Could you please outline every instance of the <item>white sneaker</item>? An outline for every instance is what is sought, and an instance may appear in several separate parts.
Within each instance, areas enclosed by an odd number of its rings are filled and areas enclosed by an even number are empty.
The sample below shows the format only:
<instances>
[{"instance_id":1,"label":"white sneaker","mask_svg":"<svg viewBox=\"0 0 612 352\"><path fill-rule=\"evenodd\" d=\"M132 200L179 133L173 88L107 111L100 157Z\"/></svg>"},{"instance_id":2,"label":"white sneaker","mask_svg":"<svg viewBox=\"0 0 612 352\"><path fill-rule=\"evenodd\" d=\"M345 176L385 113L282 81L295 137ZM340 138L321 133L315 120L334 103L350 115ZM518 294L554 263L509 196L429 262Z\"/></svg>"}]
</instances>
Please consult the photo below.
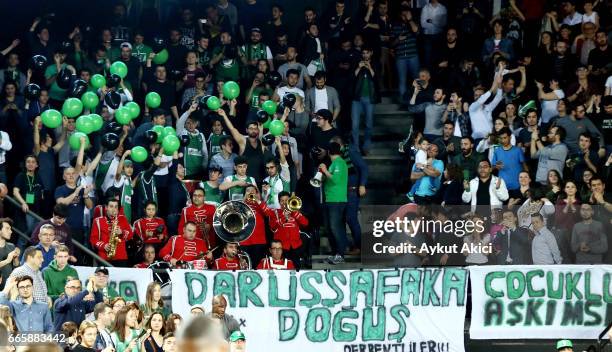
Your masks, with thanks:
<instances>
[{"instance_id":1,"label":"white sneaker","mask_svg":"<svg viewBox=\"0 0 612 352\"><path fill-rule=\"evenodd\" d=\"M334 255L336 256L329 256L327 259L329 264L336 265L336 264L340 264L345 262L344 257L338 254Z\"/></svg>"}]
</instances>

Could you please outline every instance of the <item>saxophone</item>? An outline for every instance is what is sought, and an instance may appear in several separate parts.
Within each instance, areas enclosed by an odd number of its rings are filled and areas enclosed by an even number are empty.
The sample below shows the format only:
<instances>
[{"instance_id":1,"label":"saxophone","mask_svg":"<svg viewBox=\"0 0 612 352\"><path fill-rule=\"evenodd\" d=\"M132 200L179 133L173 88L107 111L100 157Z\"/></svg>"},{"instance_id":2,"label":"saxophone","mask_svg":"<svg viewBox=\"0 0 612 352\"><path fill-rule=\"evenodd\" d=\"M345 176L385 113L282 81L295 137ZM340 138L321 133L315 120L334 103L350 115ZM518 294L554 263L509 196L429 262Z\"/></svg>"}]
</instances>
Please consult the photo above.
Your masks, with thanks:
<instances>
[{"instance_id":1,"label":"saxophone","mask_svg":"<svg viewBox=\"0 0 612 352\"><path fill-rule=\"evenodd\" d=\"M107 255L108 259L112 259L115 257L116 253L117 246L120 241L119 235L115 233L119 225L118 224L118 217L116 216L112 219L111 223L111 227L109 237L109 250L107 251Z\"/></svg>"}]
</instances>

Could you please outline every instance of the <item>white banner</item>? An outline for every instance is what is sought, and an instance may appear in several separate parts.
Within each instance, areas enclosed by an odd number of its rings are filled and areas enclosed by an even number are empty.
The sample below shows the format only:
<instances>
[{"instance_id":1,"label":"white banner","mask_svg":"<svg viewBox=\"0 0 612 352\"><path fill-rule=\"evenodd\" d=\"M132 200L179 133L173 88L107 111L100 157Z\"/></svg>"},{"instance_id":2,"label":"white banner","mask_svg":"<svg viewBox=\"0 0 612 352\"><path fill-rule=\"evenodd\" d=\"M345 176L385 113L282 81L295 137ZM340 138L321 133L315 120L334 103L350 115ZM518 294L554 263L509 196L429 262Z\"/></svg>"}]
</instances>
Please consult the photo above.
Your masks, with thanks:
<instances>
[{"instance_id":1,"label":"white banner","mask_svg":"<svg viewBox=\"0 0 612 352\"><path fill-rule=\"evenodd\" d=\"M153 282L153 274L152 270L148 269L120 268L114 267L106 267L109 271L109 286L114 288L120 295L129 301L136 301L141 304L146 301L146 289L149 283ZM88 277L94 275L96 267L89 267L75 266L80 279L85 286Z\"/></svg>"},{"instance_id":2,"label":"white banner","mask_svg":"<svg viewBox=\"0 0 612 352\"><path fill-rule=\"evenodd\" d=\"M202 305L210 313L212 297L221 293L227 298L228 306L226 313L235 317L246 335L250 351L261 352L311 351L320 348L326 351L464 352L464 323L466 311L468 271L464 268L418 268L420 269L333 271L250 271L228 272L174 270L170 273L172 284L172 311L188 317L192 305Z\"/></svg>"},{"instance_id":3,"label":"white banner","mask_svg":"<svg viewBox=\"0 0 612 352\"><path fill-rule=\"evenodd\" d=\"M469 266L472 292L472 308L470 334L471 339L561 339L595 339L612 319L612 303L611 282L612 266L604 265L578 265L522 266Z\"/></svg>"}]
</instances>

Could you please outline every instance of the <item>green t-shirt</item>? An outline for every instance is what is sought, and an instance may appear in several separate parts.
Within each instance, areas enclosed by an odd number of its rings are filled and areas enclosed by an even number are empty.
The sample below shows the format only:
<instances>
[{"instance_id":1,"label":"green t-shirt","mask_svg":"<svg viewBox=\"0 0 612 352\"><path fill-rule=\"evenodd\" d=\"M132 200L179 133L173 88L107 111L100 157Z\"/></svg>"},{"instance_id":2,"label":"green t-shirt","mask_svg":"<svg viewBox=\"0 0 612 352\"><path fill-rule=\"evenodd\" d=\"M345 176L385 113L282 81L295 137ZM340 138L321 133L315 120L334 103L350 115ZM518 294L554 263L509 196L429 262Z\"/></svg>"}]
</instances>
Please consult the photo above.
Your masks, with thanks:
<instances>
[{"instance_id":1,"label":"green t-shirt","mask_svg":"<svg viewBox=\"0 0 612 352\"><path fill-rule=\"evenodd\" d=\"M343 202L347 202L348 174L348 168L346 162L341 157L337 157L331 164L328 169L329 172L332 176L332 178L325 178L324 185L325 199L327 203L332 202L336 203Z\"/></svg>"},{"instance_id":2,"label":"green t-shirt","mask_svg":"<svg viewBox=\"0 0 612 352\"><path fill-rule=\"evenodd\" d=\"M67 90L60 88L57 84L57 79L51 85L49 92L49 97L54 100L62 100L66 99L67 95ZM57 66L53 64L47 67L45 71L45 78L48 79L58 74ZM65 63L61 65L61 69L65 68L68 65Z\"/></svg>"},{"instance_id":3,"label":"green t-shirt","mask_svg":"<svg viewBox=\"0 0 612 352\"><path fill-rule=\"evenodd\" d=\"M142 64L146 63L147 58L152 51L152 48L144 44L140 44L140 45L133 44L132 51L132 56L133 56Z\"/></svg>"},{"instance_id":4,"label":"green t-shirt","mask_svg":"<svg viewBox=\"0 0 612 352\"><path fill-rule=\"evenodd\" d=\"M230 59L222 58L215 66L215 70L216 80L228 81L229 80L238 81L240 78L240 63L238 58L234 59ZM221 47L216 47L213 52L213 57L218 55L222 49Z\"/></svg>"}]
</instances>

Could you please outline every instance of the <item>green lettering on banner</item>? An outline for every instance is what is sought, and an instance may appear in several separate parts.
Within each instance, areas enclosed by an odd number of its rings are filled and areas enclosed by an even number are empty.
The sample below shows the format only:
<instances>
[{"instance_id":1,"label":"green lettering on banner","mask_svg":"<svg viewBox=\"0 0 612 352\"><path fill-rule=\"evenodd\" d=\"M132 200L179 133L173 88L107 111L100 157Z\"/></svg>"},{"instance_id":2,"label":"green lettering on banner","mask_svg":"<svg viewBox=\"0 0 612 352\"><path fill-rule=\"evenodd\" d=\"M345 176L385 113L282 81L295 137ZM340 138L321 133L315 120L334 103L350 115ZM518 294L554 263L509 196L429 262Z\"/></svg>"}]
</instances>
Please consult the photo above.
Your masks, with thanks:
<instances>
[{"instance_id":1,"label":"green lettering on banner","mask_svg":"<svg viewBox=\"0 0 612 352\"><path fill-rule=\"evenodd\" d=\"M365 270L363 271L354 271L350 273L350 306L354 307L358 306L357 301L359 293L363 293L364 296L365 306L371 307L373 305L374 285L374 276L372 271Z\"/></svg>"},{"instance_id":2,"label":"green lettering on banner","mask_svg":"<svg viewBox=\"0 0 612 352\"><path fill-rule=\"evenodd\" d=\"M417 307L420 303L420 284L422 273L422 271L417 269L408 269L403 271L402 278L402 284L401 291L400 302L405 305L409 305L410 300L410 296L412 296L412 305Z\"/></svg>"},{"instance_id":3,"label":"green lettering on banner","mask_svg":"<svg viewBox=\"0 0 612 352\"><path fill-rule=\"evenodd\" d=\"M205 299L207 291L207 280L205 276L199 273L193 272L186 272L184 276L185 282L188 292L188 300L189 306L199 305L203 303ZM199 291L195 291L194 284L198 283L200 287Z\"/></svg>"},{"instance_id":4,"label":"green lettering on banner","mask_svg":"<svg viewBox=\"0 0 612 352\"><path fill-rule=\"evenodd\" d=\"M518 271L512 271L507 273L506 279L507 287L507 294L508 298L512 300L521 298L522 297L526 287L525 278L522 272Z\"/></svg>"},{"instance_id":5,"label":"green lettering on banner","mask_svg":"<svg viewBox=\"0 0 612 352\"><path fill-rule=\"evenodd\" d=\"M525 315L525 321L524 326L531 326L533 321L537 326L542 326L542 321L539 314L539 310L545 300L539 299L527 299L527 305Z\"/></svg>"},{"instance_id":6,"label":"green lettering on banner","mask_svg":"<svg viewBox=\"0 0 612 352\"><path fill-rule=\"evenodd\" d=\"M399 270L391 270L387 271L379 271L377 276L376 293L376 306L385 306L385 297L387 293L399 293L399 285L395 284L387 284L386 279L390 277L399 277Z\"/></svg>"},{"instance_id":7,"label":"green lettering on banner","mask_svg":"<svg viewBox=\"0 0 612 352\"><path fill-rule=\"evenodd\" d=\"M603 294L604 302L607 303L612 303L612 295L610 289L611 286L610 273L605 273L603 279Z\"/></svg>"},{"instance_id":8,"label":"green lettering on banner","mask_svg":"<svg viewBox=\"0 0 612 352\"><path fill-rule=\"evenodd\" d=\"M488 296L492 298L497 298L505 296L503 295L505 294L501 291L495 290L492 288L492 281L496 279L503 278L505 277L505 273L501 271L492 271L494 272L490 272L485 275L485 291Z\"/></svg>"},{"instance_id":9,"label":"green lettering on banner","mask_svg":"<svg viewBox=\"0 0 612 352\"><path fill-rule=\"evenodd\" d=\"M582 294L578 289L578 285L582 276L582 272L577 272L573 273L566 273L566 295L565 300L572 300L574 295L579 301L583 298Z\"/></svg>"},{"instance_id":10,"label":"green lettering on banner","mask_svg":"<svg viewBox=\"0 0 612 352\"><path fill-rule=\"evenodd\" d=\"M305 334L309 341L314 342L324 342L328 340L329 333L331 328L331 311L327 308L313 308L308 312L306 321L305 326Z\"/></svg>"},{"instance_id":11,"label":"green lettering on banner","mask_svg":"<svg viewBox=\"0 0 612 352\"><path fill-rule=\"evenodd\" d=\"M495 325L498 326L502 324L503 320L503 304L502 300L496 299L490 299L485 303L484 310L485 315L484 320L484 325L487 326Z\"/></svg>"},{"instance_id":12,"label":"green lettering on banner","mask_svg":"<svg viewBox=\"0 0 612 352\"><path fill-rule=\"evenodd\" d=\"M304 307L311 308L321 302L321 295L315 287L314 288L310 282L311 278L320 285L322 282L322 276L320 272L314 271L309 271L305 272L302 272L302 275L300 275L300 282L302 290L306 293L311 295L310 299L299 299L299 305Z\"/></svg>"},{"instance_id":13,"label":"green lettering on banner","mask_svg":"<svg viewBox=\"0 0 612 352\"><path fill-rule=\"evenodd\" d=\"M521 308L522 309L524 305L524 301L520 300L514 300L508 304L508 313L510 317L507 319L506 323L511 326L513 326L519 324L523 319L521 312Z\"/></svg>"},{"instance_id":14,"label":"green lettering on banner","mask_svg":"<svg viewBox=\"0 0 612 352\"><path fill-rule=\"evenodd\" d=\"M573 325L583 325L583 315L584 307L582 301L570 302L572 301L565 301L564 304L562 319L561 324L562 326Z\"/></svg>"},{"instance_id":15,"label":"green lettering on banner","mask_svg":"<svg viewBox=\"0 0 612 352\"><path fill-rule=\"evenodd\" d=\"M592 293L591 290L591 271L587 271L584 276L585 282L585 299L588 301L601 301L602 297L601 295Z\"/></svg>"},{"instance_id":16,"label":"green lettering on banner","mask_svg":"<svg viewBox=\"0 0 612 352\"><path fill-rule=\"evenodd\" d=\"M279 327L279 341L289 341L295 339L297 334L300 323L300 319L299 315L297 311L293 309L284 309L279 311L278 315ZM287 325L287 320L291 321L290 325Z\"/></svg>"},{"instance_id":17,"label":"green lettering on banner","mask_svg":"<svg viewBox=\"0 0 612 352\"><path fill-rule=\"evenodd\" d=\"M526 276L527 290L529 297L544 297L545 295L545 290L543 289L535 290L533 287L533 278L536 277L544 277L545 275L543 270L535 270L527 272Z\"/></svg>"},{"instance_id":18,"label":"green lettering on banner","mask_svg":"<svg viewBox=\"0 0 612 352\"><path fill-rule=\"evenodd\" d=\"M295 276L295 272L291 272L289 280L289 292L288 294L289 298L285 299L281 299L279 296L278 284L278 280L274 272L271 272L269 276L268 304L271 307L280 307L291 308L295 307L297 283L297 280Z\"/></svg>"},{"instance_id":19,"label":"green lettering on banner","mask_svg":"<svg viewBox=\"0 0 612 352\"><path fill-rule=\"evenodd\" d=\"M353 323L349 323L342 321L345 319L359 319L359 313L354 310L341 310L335 314L333 321L332 332L332 336L334 341L341 342L351 342L356 340L357 334L357 326Z\"/></svg>"},{"instance_id":20,"label":"green lettering on banner","mask_svg":"<svg viewBox=\"0 0 612 352\"><path fill-rule=\"evenodd\" d=\"M250 301L254 307L264 307L264 304L261 299L254 290L262 283L262 278L258 271L242 271L238 273L238 280L237 287L239 287L238 293L239 297L239 307L248 307Z\"/></svg>"},{"instance_id":21,"label":"green lettering on banner","mask_svg":"<svg viewBox=\"0 0 612 352\"><path fill-rule=\"evenodd\" d=\"M235 291L235 276L230 272L216 272L214 279L214 284L213 295L223 295L227 300L229 306L234 307L236 302Z\"/></svg>"},{"instance_id":22,"label":"green lettering on banner","mask_svg":"<svg viewBox=\"0 0 612 352\"><path fill-rule=\"evenodd\" d=\"M384 306L380 306L376 308L367 307L363 311L362 336L362 341L383 341L385 336L386 314L386 310ZM374 322L374 308L377 312L376 326Z\"/></svg>"},{"instance_id":23,"label":"green lettering on banner","mask_svg":"<svg viewBox=\"0 0 612 352\"><path fill-rule=\"evenodd\" d=\"M342 285L346 285L347 281L345 275L340 271L330 271L325 273L325 277L327 285L335 292L336 296L334 299L322 299L322 305L326 307L332 307L340 303L344 300L344 294L342 290L336 283L336 279L338 279Z\"/></svg>"},{"instance_id":24,"label":"green lettering on banner","mask_svg":"<svg viewBox=\"0 0 612 352\"><path fill-rule=\"evenodd\" d=\"M442 306L449 306L451 293L453 290L456 295L457 306L464 306L465 302L466 287L467 281L467 270L462 268L444 268L443 282L442 287Z\"/></svg>"},{"instance_id":25,"label":"green lettering on banner","mask_svg":"<svg viewBox=\"0 0 612 352\"><path fill-rule=\"evenodd\" d=\"M597 302L593 301L587 301L585 304L585 315L592 318L592 320L585 320L584 325L585 326L598 326L602 324L602 318L600 314L596 311L593 311L592 308L598 308L602 306L602 302L600 301Z\"/></svg>"},{"instance_id":26,"label":"green lettering on banner","mask_svg":"<svg viewBox=\"0 0 612 352\"><path fill-rule=\"evenodd\" d=\"M547 300L546 311L545 325L549 326L553 324L556 316L556 311L557 301L553 300Z\"/></svg>"},{"instance_id":27,"label":"green lettering on banner","mask_svg":"<svg viewBox=\"0 0 612 352\"><path fill-rule=\"evenodd\" d=\"M422 306L429 306L427 305L440 306L440 298L437 293L435 288L435 284L441 272L441 269L425 269L423 283Z\"/></svg>"},{"instance_id":28,"label":"green lettering on banner","mask_svg":"<svg viewBox=\"0 0 612 352\"><path fill-rule=\"evenodd\" d=\"M117 282L113 280L110 285L117 293L127 301L139 302L136 282L132 281L121 281Z\"/></svg>"},{"instance_id":29,"label":"green lettering on banner","mask_svg":"<svg viewBox=\"0 0 612 352\"><path fill-rule=\"evenodd\" d=\"M607 322L612 321L612 304L608 303L607 305L606 303L606 309L604 322Z\"/></svg>"},{"instance_id":30,"label":"green lettering on banner","mask_svg":"<svg viewBox=\"0 0 612 352\"><path fill-rule=\"evenodd\" d=\"M406 324L405 319L408 319L410 316L410 310L404 305L396 305L391 307L390 314L393 319L397 322L398 328L397 332L389 333L387 336L388 340L391 341L395 340L397 343L401 343L406 334ZM404 318L402 317L402 313L406 317Z\"/></svg>"},{"instance_id":31,"label":"green lettering on banner","mask_svg":"<svg viewBox=\"0 0 612 352\"><path fill-rule=\"evenodd\" d=\"M558 273L558 286L554 289L554 283L555 281L554 276L554 272L548 271L546 275L548 297L554 299L560 299L563 297L564 277L564 273Z\"/></svg>"}]
</instances>

